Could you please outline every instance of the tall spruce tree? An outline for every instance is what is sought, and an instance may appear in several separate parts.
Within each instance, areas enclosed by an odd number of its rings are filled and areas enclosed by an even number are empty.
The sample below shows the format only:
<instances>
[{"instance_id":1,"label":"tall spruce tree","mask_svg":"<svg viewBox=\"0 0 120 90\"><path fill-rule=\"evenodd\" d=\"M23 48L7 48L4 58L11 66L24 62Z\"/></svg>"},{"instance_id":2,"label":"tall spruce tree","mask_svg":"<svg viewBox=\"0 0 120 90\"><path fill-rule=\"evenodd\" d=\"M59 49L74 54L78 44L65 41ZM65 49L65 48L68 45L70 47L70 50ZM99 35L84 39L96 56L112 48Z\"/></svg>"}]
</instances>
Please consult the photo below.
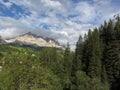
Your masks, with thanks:
<instances>
[{"instance_id":1,"label":"tall spruce tree","mask_svg":"<svg viewBox=\"0 0 120 90\"><path fill-rule=\"evenodd\" d=\"M105 20L104 23L104 25L101 25L100 29L99 27L100 32L100 36L105 44L108 44L107 37L107 30L108 32L107 28L108 24Z\"/></svg>"},{"instance_id":2,"label":"tall spruce tree","mask_svg":"<svg viewBox=\"0 0 120 90\"><path fill-rule=\"evenodd\" d=\"M98 77L96 78L101 78L101 63L102 49L102 42L100 38L99 32L97 28L96 27L91 35L90 37L88 33L88 37L90 41L90 47L89 47L91 52L88 53L90 53L89 60L88 71L88 75L93 78Z\"/></svg>"},{"instance_id":3,"label":"tall spruce tree","mask_svg":"<svg viewBox=\"0 0 120 90\"><path fill-rule=\"evenodd\" d=\"M72 59L70 50L69 43L67 43L67 46L64 53L64 64L63 62L64 70L64 81L65 79L64 83L65 87L64 85L64 90L70 90L70 86L71 80L70 81L71 77L71 73L72 63Z\"/></svg>"},{"instance_id":4,"label":"tall spruce tree","mask_svg":"<svg viewBox=\"0 0 120 90\"><path fill-rule=\"evenodd\" d=\"M74 57L72 63L72 71L71 72L72 78L71 82L72 80L72 87L73 89L77 89L77 81L76 72L80 70L82 70L82 65L83 51L83 39L81 35L80 35L78 40L76 44L76 47Z\"/></svg>"},{"instance_id":5,"label":"tall spruce tree","mask_svg":"<svg viewBox=\"0 0 120 90\"><path fill-rule=\"evenodd\" d=\"M83 52L82 64L83 68L82 66L84 72L88 73L88 69L89 61L91 54L91 47L90 49L91 45L91 41L90 41L92 36L92 32L89 28L88 35L86 33L84 37Z\"/></svg>"},{"instance_id":6,"label":"tall spruce tree","mask_svg":"<svg viewBox=\"0 0 120 90\"><path fill-rule=\"evenodd\" d=\"M110 19L108 22L107 31L107 32L106 36L107 34L106 38L108 39L106 39L108 42L109 43L113 40L115 39L114 32L114 24L112 20Z\"/></svg>"},{"instance_id":7,"label":"tall spruce tree","mask_svg":"<svg viewBox=\"0 0 120 90\"><path fill-rule=\"evenodd\" d=\"M82 57L83 53L83 41L82 36L80 36L78 41L77 42L75 51L74 58L72 66L72 72L73 70L72 74L74 75L76 71L81 70L82 70L82 59L83 55Z\"/></svg>"},{"instance_id":8,"label":"tall spruce tree","mask_svg":"<svg viewBox=\"0 0 120 90\"><path fill-rule=\"evenodd\" d=\"M114 30L115 28L115 35L117 40L120 40L120 19L119 15L117 16L116 17L116 21L115 26Z\"/></svg>"},{"instance_id":9,"label":"tall spruce tree","mask_svg":"<svg viewBox=\"0 0 120 90\"><path fill-rule=\"evenodd\" d=\"M116 90L115 87L116 89L115 85L118 83L115 83L120 76L120 42L118 41L113 41L113 42L108 45L110 46L107 46L106 53L106 58L105 56L106 61L105 59L107 73L108 75L108 79L111 86L111 88L112 90Z\"/></svg>"}]
</instances>

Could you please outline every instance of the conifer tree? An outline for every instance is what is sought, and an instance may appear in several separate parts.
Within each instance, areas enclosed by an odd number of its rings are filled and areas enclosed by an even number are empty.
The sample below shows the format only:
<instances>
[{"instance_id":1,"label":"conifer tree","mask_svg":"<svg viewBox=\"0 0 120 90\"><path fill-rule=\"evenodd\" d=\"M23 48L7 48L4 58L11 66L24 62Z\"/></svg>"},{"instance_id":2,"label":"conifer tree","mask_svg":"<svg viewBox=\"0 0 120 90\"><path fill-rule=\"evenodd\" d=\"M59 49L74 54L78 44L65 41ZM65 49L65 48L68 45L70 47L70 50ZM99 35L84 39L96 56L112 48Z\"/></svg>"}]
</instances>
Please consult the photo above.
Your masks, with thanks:
<instances>
[{"instance_id":1,"label":"conifer tree","mask_svg":"<svg viewBox=\"0 0 120 90\"><path fill-rule=\"evenodd\" d=\"M73 62L72 67L73 72L71 73L75 74L76 71L81 70L82 70L82 59L83 55L82 57L83 53L83 41L82 36L80 36L78 41L77 42L75 52L74 58Z\"/></svg>"},{"instance_id":2,"label":"conifer tree","mask_svg":"<svg viewBox=\"0 0 120 90\"><path fill-rule=\"evenodd\" d=\"M116 21L115 26L114 30L115 28L115 35L117 40L120 40L120 19L119 15L117 16L116 17Z\"/></svg>"},{"instance_id":3,"label":"conifer tree","mask_svg":"<svg viewBox=\"0 0 120 90\"><path fill-rule=\"evenodd\" d=\"M111 89L115 84L117 83L115 83L120 76L120 56L119 58L120 54L120 42L118 41L112 41L114 42L110 43L106 50L106 55L105 60L107 73L109 82L111 86ZM116 88L112 89L112 90L116 90L114 89Z\"/></svg>"},{"instance_id":4,"label":"conifer tree","mask_svg":"<svg viewBox=\"0 0 120 90\"><path fill-rule=\"evenodd\" d=\"M82 65L83 51L83 39L81 35L80 36L77 42L74 56L72 63L72 71L71 72L72 78L71 82L72 80L72 88L77 89L77 83L76 85L77 81L76 72L80 70L82 70Z\"/></svg>"},{"instance_id":5,"label":"conifer tree","mask_svg":"<svg viewBox=\"0 0 120 90\"><path fill-rule=\"evenodd\" d=\"M65 84L64 89L65 90L70 88L71 79L70 81L71 75L72 61L71 54L70 50L69 43L67 43L67 46L64 53L64 64L63 62L64 68L64 81L65 79L64 86Z\"/></svg>"},{"instance_id":6,"label":"conifer tree","mask_svg":"<svg viewBox=\"0 0 120 90\"><path fill-rule=\"evenodd\" d=\"M91 47L90 49L91 45L91 41L90 40L92 36L92 32L89 28L88 35L85 35L84 40L83 53L82 63L83 67L83 71L87 73L88 73L88 69L89 61L91 54Z\"/></svg>"},{"instance_id":7,"label":"conifer tree","mask_svg":"<svg viewBox=\"0 0 120 90\"><path fill-rule=\"evenodd\" d=\"M102 43L100 38L99 33L97 29L98 28L95 28L92 34L92 36L88 36L89 39L90 37L90 47L89 47L91 50L92 51L88 53L90 53L89 59L88 72L88 74L89 76L94 78L95 77L101 78L101 63L102 49Z\"/></svg>"},{"instance_id":8,"label":"conifer tree","mask_svg":"<svg viewBox=\"0 0 120 90\"><path fill-rule=\"evenodd\" d=\"M106 38L107 42L111 43L110 42L115 39L114 32L114 24L112 20L111 19L108 21L107 32L107 37L106 35L107 40Z\"/></svg>"},{"instance_id":9,"label":"conifer tree","mask_svg":"<svg viewBox=\"0 0 120 90\"><path fill-rule=\"evenodd\" d=\"M108 32L107 28L108 24L105 20L104 22L104 25L101 25L100 29L99 27L100 32L100 36L105 44L109 43L108 42L107 39L107 30Z\"/></svg>"},{"instance_id":10,"label":"conifer tree","mask_svg":"<svg viewBox=\"0 0 120 90\"><path fill-rule=\"evenodd\" d=\"M108 78L106 68L104 64L102 64L101 73L101 79L102 83L107 84L108 84Z\"/></svg>"}]
</instances>

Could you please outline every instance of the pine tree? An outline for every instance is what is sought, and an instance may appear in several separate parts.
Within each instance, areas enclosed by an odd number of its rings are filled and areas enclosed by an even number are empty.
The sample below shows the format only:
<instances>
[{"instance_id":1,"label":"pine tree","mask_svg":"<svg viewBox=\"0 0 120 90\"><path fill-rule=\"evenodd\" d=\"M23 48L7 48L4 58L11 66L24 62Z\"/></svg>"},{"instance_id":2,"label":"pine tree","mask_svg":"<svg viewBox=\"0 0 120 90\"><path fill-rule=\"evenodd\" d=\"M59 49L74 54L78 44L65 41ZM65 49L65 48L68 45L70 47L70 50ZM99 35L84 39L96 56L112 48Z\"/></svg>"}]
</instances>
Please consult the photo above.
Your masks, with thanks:
<instances>
[{"instance_id":1,"label":"pine tree","mask_svg":"<svg viewBox=\"0 0 120 90\"><path fill-rule=\"evenodd\" d=\"M115 29L115 35L117 40L120 40L120 17L119 16L120 15L116 16L116 21L114 31Z\"/></svg>"},{"instance_id":2,"label":"pine tree","mask_svg":"<svg viewBox=\"0 0 120 90\"><path fill-rule=\"evenodd\" d=\"M91 45L91 41L90 41L92 36L92 32L89 28L88 35L85 35L84 39L83 52L83 56L82 60L83 70L84 72L88 73L88 69L89 61L91 54L91 47L90 49Z\"/></svg>"},{"instance_id":3,"label":"pine tree","mask_svg":"<svg viewBox=\"0 0 120 90\"><path fill-rule=\"evenodd\" d=\"M108 23L107 30L107 32L106 36L107 35L106 37L107 39L106 38L107 42L111 43L110 42L115 39L114 32L114 24L112 20L110 19Z\"/></svg>"},{"instance_id":4,"label":"pine tree","mask_svg":"<svg viewBox=\"0 0 120 90\"><path fill-rule=\"evenodd\" d=\"M106 61L105 59L107 73L108 77L108 80L111 86L111 88L114 88L111 90L115 90L115 89L114 85L117 83L115 83L120 76L120 42L118 41L113 41L113 42L109 44L109 45L106 49L106 58L105 56Z\"/></svg>"},{"instance_id":5,"label":"pine tree","mask_svg":"<svg viewBox=\"0 0 120 90\"><path fill-rule=\"evenodd\" d=\"M67 43L67 46L64 53L64 64L63 62L64 68L64 81L65 79L64 83L65 87L64 85L64 90L69 90L70 88L71 79L70 81L71 75L72 61L71 53L70 50L69 43Z\"/></svg>"},{"instance_id":6,"label":"pine tree","mask_svg":"<svg viewBox=\"0 0 120 90\"><path fill-rule=\"evenodd\" d=\"M101 79L102 83L107 84L108 84L108 78L106 68L104 64L102 64L101 73Z\"/></svg>"},{"instance_id":7,"label":"pine tree","mask_svg":"<svg viewBox=\"0 0 120 90\"><path fill-rule=\"evenodd\" d=\"M101 78L101 63L102 49L102 42L100 38L99 33L97 29L96 27L91 35L90 37L88 33L88 38L90 38L90 47L89 47L91 50L92 51L88 53L90 53L89 60L88 71L88 75L93 78L98 77L96 78Z\"/></svg>"},{"instance_id":8,"label":"pine tree","mask_svg":"<svg viewBox=\"0 0 120 90\"><path fill-rule=\"evenodd\" d=\"M100 36L105 44L108 44L107 37L107 33L108 29L107 31L108 26L107 28L108 24L105 20L104 22L104 25L101 25L100 29L99 27L100 32Z\"/></svg>"},{"instance_id":9,"label":"pine tree","mask_svg":"<svg viewBox=\"0 0 120 90\"><path fill-rule=\"evenodd\" d=\"M83 55L82 57L83 53L83 41L82 36L80 36L78 41L77 42L75 52L74 59L72 65L72 70L73 70L72 74L74 75L76 71L81 70L82 70L82 59Z\"/></svg>"},{"instance_id":10,"label":"pine tree","mask_svg":"<svg viewBox=\"0 0 120 90\"><path fill-rule=\"evenodd\" d=\"M72 63L72 71L71 72L72 78L71 82L72 80L72 88L77 89L77 83L76 85L77 81L76 72L80 70L82 70L82 65L83 51L83 39L81 35L80 36L77 42L74 56Z\"/></svg>"}]
</instances>

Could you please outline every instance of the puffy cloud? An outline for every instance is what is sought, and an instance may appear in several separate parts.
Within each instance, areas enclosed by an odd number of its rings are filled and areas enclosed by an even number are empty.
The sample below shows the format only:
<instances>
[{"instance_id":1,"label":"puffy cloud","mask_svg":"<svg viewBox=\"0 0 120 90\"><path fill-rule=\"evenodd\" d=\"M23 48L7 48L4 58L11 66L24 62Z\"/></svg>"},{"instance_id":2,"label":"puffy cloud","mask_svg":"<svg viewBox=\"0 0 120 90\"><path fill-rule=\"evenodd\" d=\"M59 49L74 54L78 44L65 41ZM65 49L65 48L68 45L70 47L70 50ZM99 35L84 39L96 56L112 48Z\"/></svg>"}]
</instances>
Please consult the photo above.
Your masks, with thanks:
<instances>
[{"instance_id":1,"label":"puffy cloud","mask_svg":"<svg viewBox=\"0 0 120 90\"><path fill-rule=\"evenodd\" d=\"M93 0L95 4L96 3L98 5L107 5L111 3L113 1L111 0Z\"/></svg>"},{"instance_id":2,"label":"puffy cloud","mask_svg":"<svg viewBox=\"0 0 120 90\"><path fill-rule=\"evenodd\" d=\"M55 7L61 7L61 3L58 1L45 0L41 0L42 3L44 3L44 5L48 7L48 6L53 7L57 8Z\"/></svg>"},{"instance_id":3,"label":"puffy cloud","mask_svg":"<svg viewBox=\"0 0 120 90\"><path fill-rule=\"evenodd\" d=\"M8 17L0 16L0 34L5 38L15 37L15 36L23 34L29 32L29 31L38 35L45 37L50 37L55 39L60 42L60 43L65 45L68 42L70 42L71 47L74 48L75 48L75 44L80 34L82 36L87 32L89 28L93 28L99 24L101 24L105 19L107 20L112 16L118 12L120 12L117 6L116 7L112 6L111 8L112 2L112 0L90 0L92 1L84 0L59 0L9 0L9 2L3 2L3 0L0 0L0 4L1 3L7 7L10 8L11 5L13 4L17 5L22 8L27 9L25 10L31 13L28 15L23 15L21 11L21 17L18 19L13 18L15 17Z\"/></svg>"},{"instance_id":4,"label":"puffy cloud","mask_svg":"<svg viewBox=\"0 0 120 90\"><path fill-rule=\"evenodd\" d=\"M12 3L10 2L5 2L2 0L0 0L0 3L4 5L9 8L10 6L11 8Z\"/></svg>"},{"instance_id":5,"label":"puffy cloud","mask_svg":"<svg viewBox=\"0 0 120 90\"><path fill-rule=\"evenodd\" d=\"M75 9L76 13L80 15L76 18L75 17L76 20L74 21L80 20L82 22L88 22L92 20L94 20L94 19L96 16L96 12L95 8L86 2L82 2L78 3Z\"/></svg>"}]
</instances>

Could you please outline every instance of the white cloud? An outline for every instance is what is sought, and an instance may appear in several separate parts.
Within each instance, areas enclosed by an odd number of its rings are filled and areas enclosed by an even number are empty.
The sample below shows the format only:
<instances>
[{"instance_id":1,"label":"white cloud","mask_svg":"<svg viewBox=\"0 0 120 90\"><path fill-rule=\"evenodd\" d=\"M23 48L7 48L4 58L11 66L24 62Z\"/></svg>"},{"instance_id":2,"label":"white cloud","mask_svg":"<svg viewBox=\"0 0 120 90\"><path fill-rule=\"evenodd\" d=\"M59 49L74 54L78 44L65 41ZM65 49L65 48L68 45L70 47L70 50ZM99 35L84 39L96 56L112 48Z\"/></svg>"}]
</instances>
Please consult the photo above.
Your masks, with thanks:
<instances>
[{"instance_id":1,"label":"white cloud","mask_svg":"<svg viewBox=\"0 0 120 90\"><path fill-rule=\"evenodd\" d=\"M47 6L53 7L57 8L55 7L61 7L61 3L58 1L45 0L41 0L41 2L43 2L45 6L49 7Z\"/></svg>"},{"instance_id":2,"label":"white cloud","mask_svg":"<svg viewBox=\"0 0 120 90\"><path fill-rule=\"evenodd\" d=\"M110 4L112 0L93 0L95 4L100 5L106 5Z\"/></svg>"},{"instance_id":3,"label":"white cloud","mask_svg":"<svg viewBox=\"0 0 120 90\"><path fill-rule=\"evenodd\" d=\"M88 22L92 20L94 20L94 19L96 16L96 12L95 8L86 2L82 2L78 3L75 9L76 13L80 15L76 18L74 19L82 21L83 22Z\"/></svg>"},{"instance_id":4,"label":"white cloud","mask_svg":"<svg viewBox=\"0 0 120 90\"><path fill-rule=\"evenodd\" d=\"M3 2L3 0L0 0L0 3L4 5L8 8L11 7L12 3L10 2Z\"/></svg>"},{"instance_id":5,"label":"white cloud","mask_svg":"<svg viewBox=\"0 0 120 90\"><path fill-rule=\"evenodd\" d=\"M11 2L4 2L1 0L3 4L9 8L13 3L22 7L29 11L32 14L24 16L26 15L24 15L20 18L17 20L11 17L12 18L8 17L0 16L0 33L4 38L13 37L31 31L31 32L45 37L49 37L53 38L66 45L67 42L70 42L72 48L76 47L75 46L75 44L80 34L83 36L88 30L89 28L93 28L99 24L101 24L104 20L109 18L113 15L119 11L113 6L111 8L111 0L93 0L94 3L90 3L85 0L86 1L81 1L77 3L73 3L72 0L8 0ZM45 24L49 26L50 30L43 30L44 28L39 25L44 24ZM47 16L45 17L41 17L40 14L44 14ZM74 17L67 18L70 16L68 15L73 15Z\"/></svg>"},{"instance_id":6,"label":"white cloud","mask_svg":"<svg viewBox=\"0 0 120 90\"><path fill-rule=\"evenodd\" d=\"M90 28L93 28L93 26L89 24L77 24L68 20L68 21L65 22L67 23L66 27L65 27L60 30L39 30L39 29L37 30L31 26L30 27L29 23L27 23L22 20L16 20L12 18L8 17L7 18L1 17L0 18L1 21L0 22L3 22L0 25L0 27L4 28L0 30L0 35L4 38L8 38L15 37L15 36L23 34L29 32L29 31L38 35L45 37L50 37L55 39L60 42L60 43L65 45L68 42L70 42L71 45L75 45L76 42L80 34L84 35L83 34Z\"/></svg>"}]
</instances>

